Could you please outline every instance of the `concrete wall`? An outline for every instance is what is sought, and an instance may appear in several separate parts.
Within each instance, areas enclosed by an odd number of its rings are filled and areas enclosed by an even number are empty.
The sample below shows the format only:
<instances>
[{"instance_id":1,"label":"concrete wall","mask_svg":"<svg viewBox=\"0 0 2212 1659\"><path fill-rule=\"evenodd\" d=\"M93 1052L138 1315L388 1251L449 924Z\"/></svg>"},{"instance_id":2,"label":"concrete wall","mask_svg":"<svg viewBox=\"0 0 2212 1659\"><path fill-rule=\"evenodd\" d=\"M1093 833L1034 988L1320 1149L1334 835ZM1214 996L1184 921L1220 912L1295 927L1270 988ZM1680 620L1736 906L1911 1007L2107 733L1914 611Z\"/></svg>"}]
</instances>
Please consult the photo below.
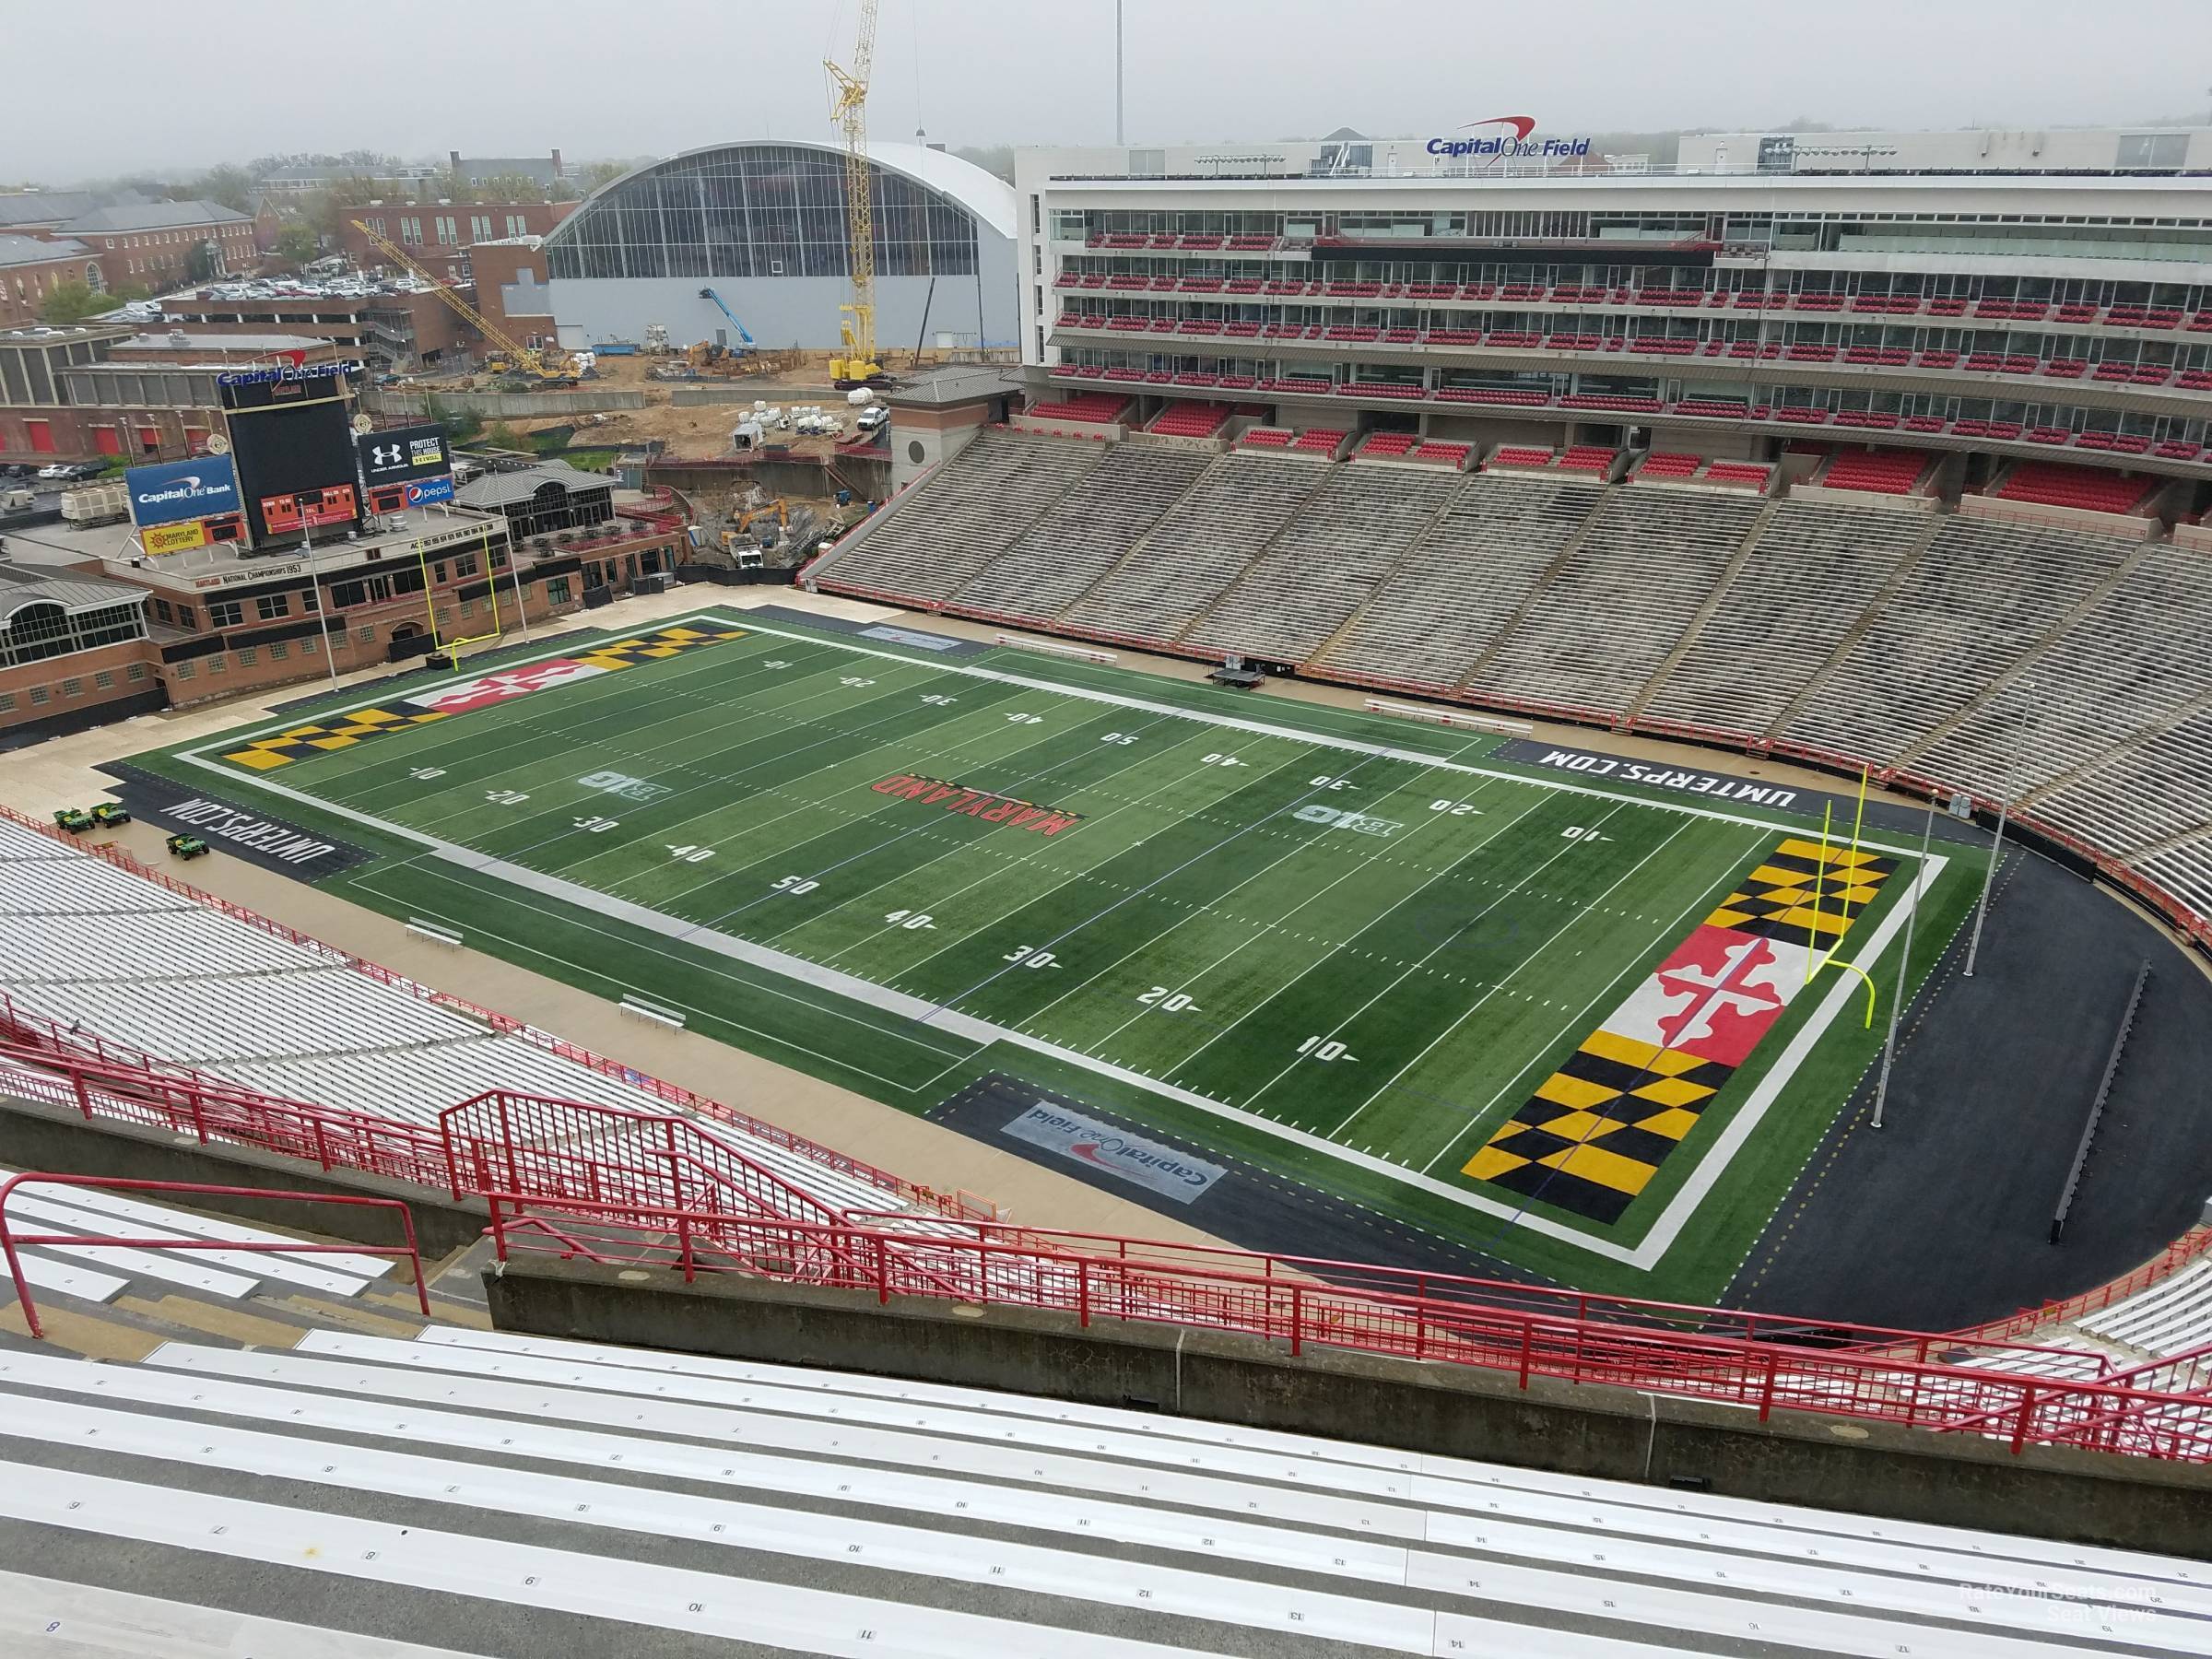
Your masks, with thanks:
<instances>
[{"instance_id":1,"label":"concrete wall","mask_svg":"<svg viewBox=\"0 0 2212 1659\"><path fill-rule=\"evenodd\" d=\"M671 340L680 346L702 340L741 344L724 314L699 291L712 285L763 348L834 349L851 291L845 278L784 276L754 278L555 278L547 284L553 312L563 326L581 325L587 343L606 339L641 340L650 323L666 324ZM1010 345L1016 338L1015 255L1012 242L979 227L979 272L938 276L933 300L927 276L879 276L877 283L877 335L878 354L908 351L923 330L924 302L929 304L925 346L940 332L952 333L961 344Z\"/></svg>"},{"instance_id":2,"label":"concrete wall","mask_svg":"<svg viewBox=\"0 0 2212 1659\"><path fill-rule=\"evenodd\" d=\"M1293 1359L1281 1343L1147 1324L1079 1325L1075 1315L893 1298L713 1276L688 1288L675 1273L623 1283L613 1267L523 1255L485 1277L495 1325L505 1330L978 1386L1327 1437L1454 1456L1859 1513L2212 1558L2212 1468L2041 1449L2017 1457L1986 1441L1783 1413L1762 1426L1749 1411L1613 1389L1541 1382L1521 1391L1511 1375L1322 1349Z\"/></svg>"},{"instance_id":3,"label":"concrete wall","mask_svg":"<svg viewBox=\"0 0 2212 1659\"><path fill-rule=\"evenodd\" d=\"M647 406L643 390L581 387L573 391L550 391L518 394L439 392L434 400L445 410L472 412L488 418L535 418L559 414L641 409ZM374 405L383 413L428 417L428 396L385 390Z\"/></svg>"},{"instance_id":4,"label":"concrete wall","mask_svg":"<svg viewBox=\"0 0 2212 1659\"><path fill-rule=\"evenodd\" d=\"M93 1123L53 1107L0 1097L0 1164L13 1170L398 1198L409 1205L419 1248L427 1261L466 1246L479 1237L488 1220L484 1205L454 1202L448 1193L349 1171L323 1172L314 1164L242 1147L206 1146L161 1133L103 1121ZM393 1212L382 1207L195 1195L188 1200L192 1207L361 1243L387 1245L405 1241Z\"/></svg>"}]
</instances>

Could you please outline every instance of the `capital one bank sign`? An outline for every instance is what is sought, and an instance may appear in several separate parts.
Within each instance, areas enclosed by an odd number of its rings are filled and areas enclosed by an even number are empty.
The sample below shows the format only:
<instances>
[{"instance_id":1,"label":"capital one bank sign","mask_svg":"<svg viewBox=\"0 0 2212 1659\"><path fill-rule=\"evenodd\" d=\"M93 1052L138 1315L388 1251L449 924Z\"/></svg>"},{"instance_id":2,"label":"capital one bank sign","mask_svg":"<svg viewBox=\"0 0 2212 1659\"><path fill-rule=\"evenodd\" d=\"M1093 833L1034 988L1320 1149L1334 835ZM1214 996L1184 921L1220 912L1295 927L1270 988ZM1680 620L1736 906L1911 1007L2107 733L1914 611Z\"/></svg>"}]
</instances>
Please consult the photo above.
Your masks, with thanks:
<instances>
[{"instance_id":1,"label":"capital one bank sign","mask_svg":"<svg viewBox=\"0 0 2212 1659\"><path fill-rule=\"evenodd\" d=\"M1508 115L1468 124L1460 130L1475 135L1453 138L1434 137L1424 146L1428 154L1443 158L1564 159L1588 156L1592 141L1587 137L1536 139L1531 136L1536 124L1534 116Z\"/></svg>"}]
</instances>

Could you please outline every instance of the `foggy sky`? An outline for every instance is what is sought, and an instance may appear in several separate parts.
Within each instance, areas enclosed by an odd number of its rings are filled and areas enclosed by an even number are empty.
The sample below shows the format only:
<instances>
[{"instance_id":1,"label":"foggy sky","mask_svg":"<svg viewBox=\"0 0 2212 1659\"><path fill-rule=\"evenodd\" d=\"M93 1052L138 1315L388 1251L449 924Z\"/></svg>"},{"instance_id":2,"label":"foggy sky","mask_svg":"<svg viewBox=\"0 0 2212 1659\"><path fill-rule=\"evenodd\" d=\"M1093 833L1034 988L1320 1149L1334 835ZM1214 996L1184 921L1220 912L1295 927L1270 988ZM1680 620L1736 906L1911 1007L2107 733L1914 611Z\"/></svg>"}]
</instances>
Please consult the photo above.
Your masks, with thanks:
<instances>
[{"instance_id":1,"label":"foggy sky","mask_svg":"<svg viewBox=\"0 0 2212 1659\"><path fill-rule=\"evenodd\" d=\"M1758 127L1799 117L1870 127L2129 124L2159 115L2206 120L2212 77L2212 0L2133 0L2120 7L2053 0L1126 0L1127 136L1132 143L1264 141L1350 126L1373 135L1425 135L1501 112L1533 113L1548 133ZM173 172L272 152L369 148L416 157L542 154L556 147L571 160L659 154L740 137L830 135L819 59L848 53L854 0L666 0L582 6L571 0L104 0L93 14L12 0L0 21L0 179L63 182L146 167ZM872 136L964 144L1107 143L1113 139L1112 0L883 0L870 119Z\"/></svg>"}]
</instances>

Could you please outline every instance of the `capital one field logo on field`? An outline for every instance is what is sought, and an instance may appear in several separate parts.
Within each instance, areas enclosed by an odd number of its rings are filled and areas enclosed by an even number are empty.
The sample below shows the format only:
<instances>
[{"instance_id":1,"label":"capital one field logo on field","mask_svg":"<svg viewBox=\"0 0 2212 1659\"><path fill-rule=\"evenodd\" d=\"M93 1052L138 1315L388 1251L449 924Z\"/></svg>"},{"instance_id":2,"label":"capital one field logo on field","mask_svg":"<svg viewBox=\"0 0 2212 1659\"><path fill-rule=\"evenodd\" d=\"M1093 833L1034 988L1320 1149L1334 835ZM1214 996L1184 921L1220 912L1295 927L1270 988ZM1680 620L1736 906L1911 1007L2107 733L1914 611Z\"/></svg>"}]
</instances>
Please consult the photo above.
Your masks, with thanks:
<instances>
[{"instance_id":1,"label":"capital one field logo on field","mask_svg":"<svg viewBox=\"0 0 2212 1659\"><path fill-rule=\"evenodd\" d=\"M1071 1159L1090 1165L1183 1204L1194 1201L1227 1173L1220 1166L1184 1156L1171 1147L1073 1112L1040 1102L1004 1126L1006 1134Z\"/></svg>"}]
</instances>

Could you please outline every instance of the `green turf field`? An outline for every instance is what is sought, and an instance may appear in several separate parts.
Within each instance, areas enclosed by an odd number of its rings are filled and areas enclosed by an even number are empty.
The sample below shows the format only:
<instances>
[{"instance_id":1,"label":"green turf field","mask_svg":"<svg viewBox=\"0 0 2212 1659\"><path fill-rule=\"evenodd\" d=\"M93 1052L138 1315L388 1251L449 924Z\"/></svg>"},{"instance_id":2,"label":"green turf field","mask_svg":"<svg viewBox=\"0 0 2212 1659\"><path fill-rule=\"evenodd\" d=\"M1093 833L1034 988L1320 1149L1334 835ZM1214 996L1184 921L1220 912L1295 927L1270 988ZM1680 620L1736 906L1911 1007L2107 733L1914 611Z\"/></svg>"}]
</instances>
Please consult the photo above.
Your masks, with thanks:
<instances>
[{"instance_id":1,"label":"green turf field","mask_svg":"<svg viewBox=\"0 0 2212 1659\"><path fill-rule=\"evenodd\" d=\"M1912 846L1847 844L1800 818L1564 780L1486 760L1495 738L1002 650L960 660L728 611L463 671L442 708L412 683L139 762L379 853L333 883L370 906L456 928L473 944L594 990L680 1010L694 1028L919 1112L988 1071L1057 1088L1559 1278L1659 1295L1717 1295L1868 1060L1864 985L1840 965L1806 977L1823 949L1873 972L1886 1018L1905 890L1922 873ZM1932 859L1915 959L1933 957L1971 897L1978 864Z\"/></svg>"}]
</instances>

